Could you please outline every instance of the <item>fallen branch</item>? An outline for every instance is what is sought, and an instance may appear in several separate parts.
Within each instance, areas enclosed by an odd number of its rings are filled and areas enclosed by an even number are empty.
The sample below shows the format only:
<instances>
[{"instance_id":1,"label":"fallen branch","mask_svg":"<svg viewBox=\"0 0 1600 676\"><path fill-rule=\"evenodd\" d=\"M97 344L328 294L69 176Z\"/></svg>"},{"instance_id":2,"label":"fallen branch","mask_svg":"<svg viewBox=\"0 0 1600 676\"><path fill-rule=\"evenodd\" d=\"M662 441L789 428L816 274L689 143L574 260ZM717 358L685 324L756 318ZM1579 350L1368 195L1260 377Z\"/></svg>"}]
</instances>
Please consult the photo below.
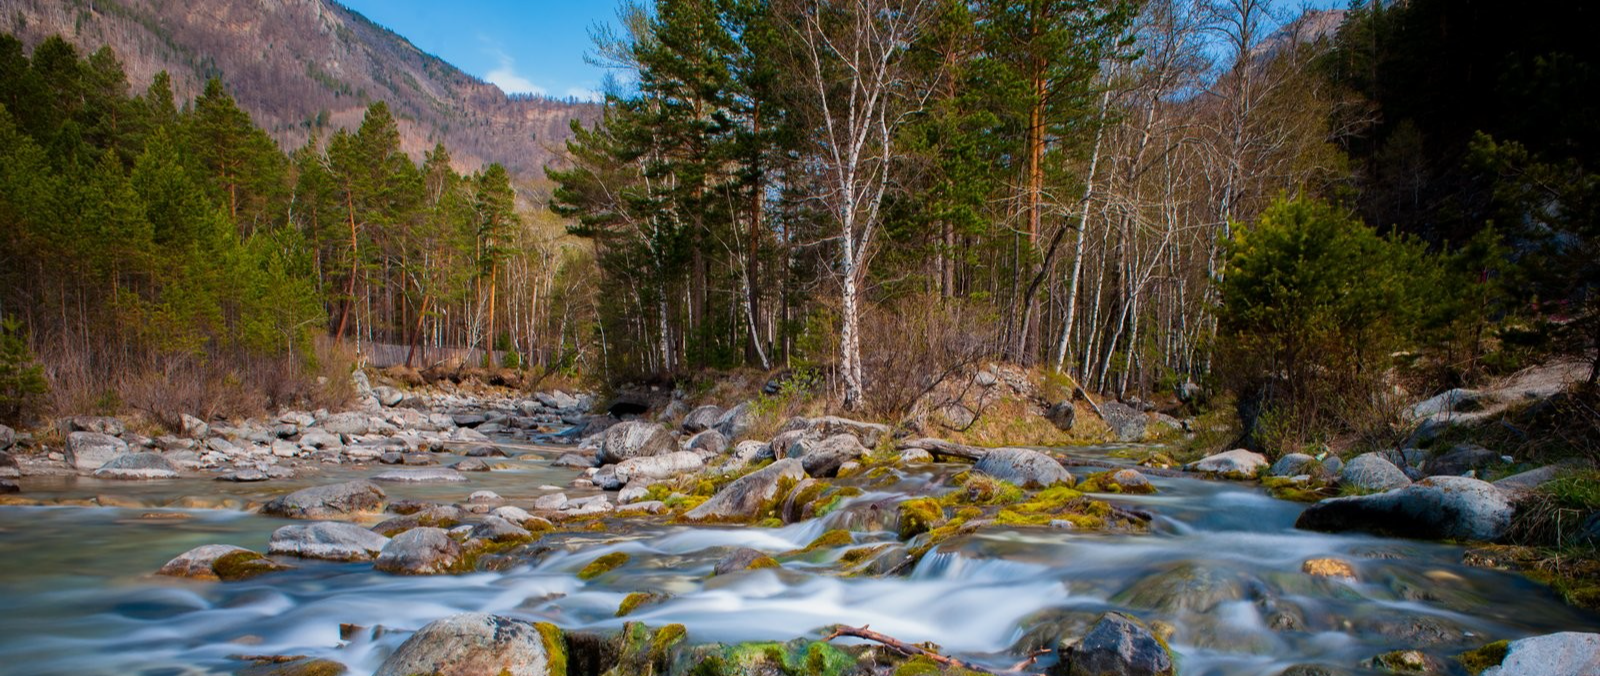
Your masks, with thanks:
<instances>
[{"instance_id":1,"label":"fallen branch","mask_svg":"<svg viewBox=\"0 0 1600 676\"><path fill-rule=\"evenodd\" d=\"M839 625L822 641L828 642L840 636L858 638L876 642L906 657L923 657L945 666L988 674L1024 674L1021 670L1037 659L1039 652L1033 655L1013 669L1002 671L997 671L973 664L956 658L944 656L916 645L909 644L889 636L870 630L867 625L857 628Z\"/></svg>"},{"instance_id":2,"label":"fallen branch","mask_svg":"<svg viewBox=\"0 0 1600 676\"><path fill-rule=\"evenodd\" d=\"M988 449L965 445L937 438L922 438L898 443L897 450L903 450L918 449L927 451L932 455L959 458L974 461L980 461L988 454Z\"/></svg>"}]
</instances>

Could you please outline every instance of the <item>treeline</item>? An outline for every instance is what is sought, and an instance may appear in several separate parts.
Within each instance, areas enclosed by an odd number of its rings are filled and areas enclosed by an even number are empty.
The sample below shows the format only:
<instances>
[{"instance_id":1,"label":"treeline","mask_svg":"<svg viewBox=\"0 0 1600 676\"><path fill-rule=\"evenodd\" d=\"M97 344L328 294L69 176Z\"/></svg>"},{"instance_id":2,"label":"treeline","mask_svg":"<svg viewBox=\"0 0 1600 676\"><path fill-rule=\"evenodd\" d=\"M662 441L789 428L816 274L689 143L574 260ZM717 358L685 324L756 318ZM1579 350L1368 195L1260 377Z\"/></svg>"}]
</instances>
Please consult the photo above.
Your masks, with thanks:
<instances>
[{"instance_id":1,"label":"treeline","mask_svg":"<svg viewBox=\"0 0 1600 676\"><path fill-rule=\"evenodd\" d=\"M15 326L43 366L53 397L33 404L65 413L136 408L174 419L177 413L240 412L317 397L317 373L334 357L325 344L354 345L366 353L374 342L403 345L405 362L424 366L439 347L499 348L504 365L574 366L586 334L582 249L561 243L550 218L523 219L511 177L497 164L464 176L451 166L449 151L438 145L419 166L401 152L396 121L382 101L371 105L359 130L339 131L286 155L213 78L197 99L179 106L164 72L141 93L132 94L124 70L108 47L83 59L61 38L46 39L29 54L19 40L0 35L0 315Z\"/></svg>"},{"instance_id":2,"label":"treeline","mask_svg":"<svg viewBox=\"0 0 1600 676\"><path fill-rule=\"evenodd\" d=\"M823 366L846 407L896 408L908 369L939 378L955 364L998 359L1061 371L1092 390L1138 397L1187 381L1231 385L1258 411L1312 398L1289 427L1327 429L1344 403L1375 409L1401 364L1421 391L1457 384L1557 351L1589 357L1600 342L1597 318L1590 103L1573 101L1594 77L1581 6L1537 12L1502 0L1411 0L1293 16L1287 3L1229 0L991 2L986 0L659 0L622 9L618 29L597 34L596 57L623 75L600 124L576 131L551 207L596 243L602 275L601 327L611 369L625 373L670 373L705 367ZM1294 266L1328 252L1327 270ZM1290 305L1286 316L1259 312L1261 303ZM1301 295L1289 282L1322 285Z\"/></svg>"}]
</instances>

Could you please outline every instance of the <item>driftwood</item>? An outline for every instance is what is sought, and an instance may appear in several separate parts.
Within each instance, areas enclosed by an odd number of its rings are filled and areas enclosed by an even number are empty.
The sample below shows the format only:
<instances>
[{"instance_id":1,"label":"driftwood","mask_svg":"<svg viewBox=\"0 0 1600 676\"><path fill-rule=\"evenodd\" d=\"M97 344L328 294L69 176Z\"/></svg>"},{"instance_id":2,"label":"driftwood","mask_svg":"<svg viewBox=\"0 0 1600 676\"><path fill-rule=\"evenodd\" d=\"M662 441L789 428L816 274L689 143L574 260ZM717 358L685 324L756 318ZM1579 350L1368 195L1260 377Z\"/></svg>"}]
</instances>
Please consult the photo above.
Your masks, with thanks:
<instances>
[{"instance_id":1,"label":"driftwood","mask_svg":"<svg viewBox=\"0 0 1600 676\"><path fill-rule=\"evenodd\" d=\"M976 665L956 658L945 656L913 644L909 644L889 636L870 630L867 625L857 628L839 625L822 641L827 642L842 636L863 639L879 643L892 650L906 657L924 657L942 665L981 673L998 675L1025 674L1029 676L1039 676L1021 670L1031 665L1042 653L1036 652L1015 667L1004 671L997 671Z\"/></svg>"},{"instance_id":2,"label":"driftwood","mask_svg":"<svg viewBox=\"0 0 1600 676\"><path fill-rule=\"evenodd\" d=\"M896 445L897 450L903 450L918 449L927 451L932 455L958 458L970 460L975 462L983 459L988 454L988 449L960 444L937 438L923 438L901 442Z\"/></svg>"}]
</instances>

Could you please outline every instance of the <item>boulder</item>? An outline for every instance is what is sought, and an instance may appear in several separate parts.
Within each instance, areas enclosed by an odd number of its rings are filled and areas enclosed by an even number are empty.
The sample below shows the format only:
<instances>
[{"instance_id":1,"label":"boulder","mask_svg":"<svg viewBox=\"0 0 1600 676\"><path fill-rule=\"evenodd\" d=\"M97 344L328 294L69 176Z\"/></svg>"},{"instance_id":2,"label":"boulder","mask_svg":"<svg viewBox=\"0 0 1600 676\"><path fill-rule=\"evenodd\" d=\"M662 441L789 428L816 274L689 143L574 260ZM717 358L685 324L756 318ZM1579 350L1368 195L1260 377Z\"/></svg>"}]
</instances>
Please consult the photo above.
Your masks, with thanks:
<instances>
[{"instance_id":1,"label":"boulder","mask_svg":"<svg viewBox=\"0 0 1600 676\"><path fill-rule=\"evenodd\" d=\"M1562 472L1570 468L1561 464L1553 464L1508 476L1493 482L1494 486L1504 491L1515 494L1525 493L1553 480Z\"/></svg>"},{"instance_id":2,"label":"boulder","mask_svg":"<svg viewBox=\"0 0 1600 676\"><path fill-rule=\"evenodd\" d=\"M265 514L299 519L318 520L331 519L358 513L381 512L388 497L378 486L364 480L356 480L343 483L306 488L274 499L262 507L261 512Z\"/></svg>"},{"instance_id":3,"label":"boulder","mask_svg":"<svg viewBox=\"0 0 1600 676\"><path fill-rule=\"evenodd\" d=\"M738 443L723 466L723 471L733 471L760 460L773 458L773 449L769 444L754 440L746 440Z\"/></svg>"},{"instance_id":4,"label":"boulder","mask_svg":"<svg viewBox=\"0 0 1600 676\"><path fill-rule=\"evenodd\" d=\"M396 388L388 386L378 386L373 388L373 395L382 406L389 407L397 406L404 398L404 394Z\"/></svg>"},{"instance_id":5,"label":"boulder","mask_svg":"<svg viewBox=\"0 0 1600 676\"><path fill-rule=\"evenodd\" d=\"M779 429L780 434L786 432L802 431L819 440L839 434L852 434L866 447L876 447L881 440L893 433L887 425L862 422L835 416L826 416L815 418L792 418Z\"/></svg>"},{"instance_id":6,"label":"boulder","mask_svg":"<svg viewBox=\"0 0 1600 676\"><path fill-rule=\"evenodd\" d=\"M16 433L12 428L0 423L0 451L4 451L9 449L16 443Z\"/></svg>"},{"instance_id":7,"label":"boulder","mask_svg":"<svg viewBox=\"0 0 1600 676\"><path fill-rule=\"evenodd\" d=\"M581 468L593 467L596 465L595 458L577 453L567 453L562 455L552 462L552 466L558 467Z\"/></svg>"},{"instance_id":8,"label":"boulder","mask_svg":"<svg viewBox=\"0 0 1600 676\"><path fill-rule=\"evenodd\" d=\"M1244 449L1235 449L1209 456L1186 466L1187 470L1220 476L1232 479L1250 479L1256 477L1260 470L1270 465L1264 455Z\"/></svg>"},{"instance_id":9,"label":"boulder","mask_svg":"<svg viewBox=\"0 0 1600 676\"><path fill-rule=\"evenodd\" d=\"M242 468L216 477L215 481L221 481L243 483L267 481L270 477L265 471L254 468Z\"/></svg>"},{"instance_id":10,"label":"boulder","mask_svg":"<svg viewBox=\"0 0 1600 676\"><path fill-rule=\"evenodd\" d=\"M613 426L606 430L596 457L601 465L619 463L630 458L654 456L678 450L676 440L664 427L658 424L639 421L626 421Z\"/></svg>"},{"instance_id":11,"label":"boulder","mask_svg":"<svg viewBox=\"0 0 1600 676\"><path fill-rule=\"evenodd\" d=\"M560 510L567 504L568 498L562 493L553 493L551 494L543 495L535 499L534 506L536 510Z\"/></svg>"},{"instance_id":12,"label":"boulder","mask_svg":"<svg viewBox=\"0 0 1600 676\"><path fill-rule=\"evenodd\" d=\"M253 551L232 545L212 544L194 548L178 556L161 567L155 574L159 575L206 580L234 581L270 572L287 569L288 567L274 562Z\"/></svg>"},{"instance_id":13,"label":"boulder","mask_svg":"<svg viewBox=\"0 0 1600 676\"><path fill-rule=\"evenodd\" d=\"M475 444L470 446L461 453L465 456L478 458L485 457L508 457L507 453L497 446L490 444Z\"/></svg>"},{"instance_id":14,"label":"boulder","mask_svg":"<svg viewBox=\"0 0 1600 676\"><path fill-rule=\"evenodd\" d=\"M357 525L345 522L319 522L308 524L294 524L281 527L272 533L268 548L269 554L338 561L365 561L374 559L389 542L389 538Z\"/></svg>"},{"instance_id":15,"label":"boulder","mask_svg":"<svg viewBox=\"0 0 1600 676\"><path fill-rule=\"evenodd\" d=\"M715 430L708 429L692 436L684 445L685 450L691 451L701 454L703 458L720 455L728 449L728 441L726 437Z\"/></svg>"},{"instance_id":16,"label":"boulder","mask_svg":"<svg viewBox=\"0 0 1600 676\"><path fill-rule=\"evenodd\" d=\"M1413 406L1409 411L1411 418L1418 420L1456 413L1472 412L1482 409L1487 397L1484 393L1473 390L1458 388L1444 392Z\"/></svg>"},{"instance_id":17,"label":"boulder","mask_svg":"<svg viewBox=\"0 0 1600 676\"><path fill-rule=\"evenodd\" d=\"M1014 448L997 448L989 451L974 467L975 471L1024 488L1043 488L1058 484L1072 485L1075 479L1058 461L1042 453L1030 449Z\"/></svg>"},{"instance_id":18,"label":"boulder","mask_svg":"<svg viewBox=\"0 0 1600 676\"><path fill-rule=\"evenodd\" d=\"M389 540L378 556L373 568L379 571L404 575L428 575L452 572L462 563L462 549L443 528L419 527L404 532Z\"/></svg>"},{"instance_id":19,"label":"boulder","mask_svg":"<svg viewBox=\"0 0 1600 676\"><path fill-rule=\"evenodd\" d=\"M1431 477L1399 489L1380 494L1326 499L1313 505L1302 513L1296 523L1297 528L1327 532L1360 531L1392 536L1425 539L1443 539L1493 541L1503 536L1510 524L1513 509L1505 493L1485 482L1465 477Z\"/></svg>"},{"instance_id":20,"label":"boulder","mask_svg":"<svg viewBox=\"0 0 1600 676\"><path fill-rule=\"evenodd\" d=\"M458 472L488 472L493 469L489 464L480 458L467 458L449 467Z\"/></svg>"},{"instance_id":21,"label":"boulder","mask_svg":"<svg viewBox=\"0 0 1600 676\"><path fill-rule=\"evenodd\" d=\"M1470 471L1480 470L1502 464L1501 455L1481 446L1470 444L1460 444L1428 460L1422 465L1423 473L1427 476L1461 476Z\"/></svg>"},{"instance_id":22,"label":"boulder","mask_svg":"<svg viewBox=\"0 0 1600 676\"><path fill-rule=\"evenodd\" d=\"M1061 401L1050 407L1044 417L1060 431L1069 431L1074 428L1076 417L1076 408L1071 401Z\"/></svg>"},{"instance_id":23,"label":"boulder","mask_svg":"<svg viewBox=\"0 0 1600 676\"><path fill-rule=\"evenodd\" d=\"M64 450L65 461L69 467L85 471L95 470L117 457L128 453L128 444L119 438L100 432L74 431L69 433Z\"/></svg>"},{"instance_id":24,"label":"boulder","mask_svg":"<svg viewBox=\"0 0 1600 676\"><path fill-rule=\"evenodd\" d=\"M520 525L502 517L494 516L489 516L480 523L474 526L468 535L469 539L475 539L499 543L522 542L532 538L532 534Z\"/></svg>"},{"instance_id":25,"label":"boulder","mask_svg":"<svg viewBox=\"0 0 1600 676\"><path fill-rule=\"evenodd\" d=\"M178 476L176 467L162 455L149 452L123 454L112 459L93 472L94 477L104 479L131 480L172 479Z\"/></svg>"},{"instance_id":26,"label":"boulder","mask_svg":"<svg viewBox=\"0 0 1600 676\"><path fill-rule=\"evenodd\" d=\"M330 434L344 436L365 435L372 429L370 416L366 413L354 412L345 412L330 415L320 422L320 427Z\"/></svg>"},{"instance_id":27,"label":"boulder","mask_svg":"<svg viewBox=\"0 0 1600 676\"><path fill-rule=\"evenodd\" d=\"M1148 418L1144 412L1122 403L1113 401L1100 404L1101 416L1111 430L1116 440L1120 442L1136 442L1143 439Z\"/></svg>"},{"instance_id":28,"label":"boulder","mask_svg":"<svg viewBox=\"0 0 1600 676\"><path fill-rule=\"evenodd\" d=\"M1364 492L1386 491L1409 485L1412 481L1397 466L1377 453L1365 453L1345 463L1339 474L1339 484L1347 489Z\"/></svg>"},{"instance_id":29,"label":"boulder","mask_svg":"<svg viewBox=\"0 0 1600 676\"><path fill-rule=\"evenodd\" d=\"M58 424L58 428L64 436L69 436L74 432L88 432L113 436L122 436L126 430L124 423L117 418L102 416L76 416L62 419Z\"/></svg>"},{"instance_id":30,"label":"boulder","mask_svg":"<svg viewBox=\"0 0 1600 676\"><path fill-rule=\"evenodd\" d=\"M1165 645L1142 623L1133 617L1117 612L1107 612L1079 642L1067 649L1059 664L1050 672L1051 676L1173 676L1176 672L1173 660Z\"/></svg>"},{"instance_id":31,"label":"boulder","mask_svg":"<svg viewBox=\"0 0 1600 676\"><path fill-rule=\"evenodd\" d=\"M563 645L548 645L546 635L535 624L520 620L480 613L464 613L434 621L416 632L378 667L375 676L412 676L423 674L434 676L551 676L551 652L564 650ZM559 633L553 640L560 642Z\"/></svg>"},{"instance_id":32,"label":"boulder","mask_svg":"<svg viewBox=\"0 0 1600 676\"><path fill-rule=\"evenodd\" d=\"M720 407L713 405L703 405L692 410L685 416L680 427L687 433L697 433L712 428L724 412Z\"/></svg>"},{"instance_id":33,"label":"boulder","mask_svg":"<svg viewBox=\"0 0 1600 676\"><path fill-rule=\"evenodd\" d=\"M720 559L714 567L713 574L719 576L741 571L778 567L776 560L763 552L749 548L739 548Z\"/></svg>"},{"instance_id":34,"label":"boulder","mask_svg":"<svg viewBox=\"0 0 1600 676\"><path fill-rule=\"evenodd\" d=\"M1322 465L1312 456L1301 453L1291 453L1283 456L1271 465L1267 474L1274 477L1291 477L1303 475L1312 475L1322 471Z\"/></svg>"},{"instance_id":35,"label":"boulder","mask_svg":"<svg viewBox=\"0 0 1600 676\"><path fill-rule=\"evenodd\" d=\"M701 471L705 463L697 453L686 451L678 451L653 456L630 458L615 465L615 476L625 485L640 481L647 483L666 479L682 474Z\"/></svg>"},{"instance_id":36,"label":"boulder","mask_svg":"<svg viewBox=\"0 0 1600 676\"><path fill-rule=\"evenodd\" d=\"M427 468L386 470L371 477L372 481L403 483L435 483L464 482L468 479L462 474L454 469L442 467L429 467Z\"/></svg>"},{"instance_id":37,"label":"boulder","mask_svg":"<svg viewBox=\"0 0 1600 676\"><path fill-rule=\"evenodd\" d=\"M1501 663L1482 672L1482 676L1592 676L1600 673L1600 633L1561 632L1511 641L1507 645L1507 652Z\"/></svg>"},{"instance_id":38,"label":"boulder","mask_svg":"<svg viewBox=\"0 0 1600 676\"><path fill-rule=\"evenodd\" d=\"M373 526L371 531L385 536L392 537L412 529L420 527L450 528L456 526L466 515L465 511L457 506L428 503L425 507L412 513L385 520Z\"/></svg>"},{"instance_id":39,"label":"boulder","mask_svg":"<svg viewBox=\"0 0 1600 676\"><path fill-rule=\"evenodd\" d=\"M942 419L942 424L951 430L965 430L973 425L977 417L973 411L964 405L957 403L952 403L941 408L939 412Z\"/></svg>"},{"instance_id":40,"label":"boulder","mask_svg":"<svg viewBox=\"0 0 1600 676\"><path fill-rule=\"evenodd\" d=\"M850 434L835 434L811 446L800 459L805 472L812 477L832 477L837 475L842 464L856 459L867 453L867 450L855 436Z\"/></svg>"},{"instance_id":41,"label":"boulder","mask_svg":"<svg viewBox=\"0 0 1600 676\"><path fill-rule=\"evenodd\" d=\"M743 436L754 422L754 417L750 410L750 405L747 401L725 411L718 418L712 427L729 439L735 439Z\"/></svg>"},{"instance_id":42,"label":"boulder","mask_svg":"<svg viewBox=\"0 0 1600 676\"><path fill-rule=\"evenodd\" d=\"M773 500L783 479L796 483L807 477L801 461L794 459L784 459L760 470L734 480L704 503L685 513L685 518L692 520L736 520L753 518L769 502Z\"/></svg>"},{"instance_id":43,"label":"boulder","mask_svg":"<svg viewBox=\"0 0 1600 676\"><path fill-rule=\"evenodd\" d=\"M203 439L210 435L210 426L200 419L188 414L181 414L180 418L181 432L187 437L193 439Z\"/></svg>"}]
</instances>

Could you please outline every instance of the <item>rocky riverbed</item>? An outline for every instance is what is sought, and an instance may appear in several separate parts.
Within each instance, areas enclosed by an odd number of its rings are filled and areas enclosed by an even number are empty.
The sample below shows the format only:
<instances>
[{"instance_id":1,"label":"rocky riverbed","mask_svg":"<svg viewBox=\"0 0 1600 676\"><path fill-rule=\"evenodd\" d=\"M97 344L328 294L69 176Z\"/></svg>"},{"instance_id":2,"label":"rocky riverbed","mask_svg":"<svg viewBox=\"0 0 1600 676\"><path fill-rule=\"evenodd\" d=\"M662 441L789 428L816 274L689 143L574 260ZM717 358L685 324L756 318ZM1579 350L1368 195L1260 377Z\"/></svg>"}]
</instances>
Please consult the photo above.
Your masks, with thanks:
<instances>
[{"instance_id":1,"label":"rocky riverbed","mask_svg":"<svg viewBox=\"0 0 1600 676\"><path fill-rule=\"evenodd\" d=\"M406 393L357 381L363 400L358 410L295 412L231 425L194 419L180 435L144 437L105 417L61 420L61 448L11 455L17 489L0 512L0 659L9 674L146 674L834 674L857 673L1240 674L1455 673L1492 666L1501 674L1595 674L1600 621L1517 574L1466 565L1463 542L1498 538L1513 489L1454 475L1410 476L1388 457L1333 465L1307 455L1275 463L1235 450L1180 469L1138 466L1125 445L1043 449L978 449L927 439L898 438L887 427L837 418L793 419L769 439L750 439L750 407L681 410L668 418L592 415L593 400L556 391L535 396ZM1269 495L1366 481L1392 483L1387 491L1304 504Z\"/></svg>"}]
</instances>

